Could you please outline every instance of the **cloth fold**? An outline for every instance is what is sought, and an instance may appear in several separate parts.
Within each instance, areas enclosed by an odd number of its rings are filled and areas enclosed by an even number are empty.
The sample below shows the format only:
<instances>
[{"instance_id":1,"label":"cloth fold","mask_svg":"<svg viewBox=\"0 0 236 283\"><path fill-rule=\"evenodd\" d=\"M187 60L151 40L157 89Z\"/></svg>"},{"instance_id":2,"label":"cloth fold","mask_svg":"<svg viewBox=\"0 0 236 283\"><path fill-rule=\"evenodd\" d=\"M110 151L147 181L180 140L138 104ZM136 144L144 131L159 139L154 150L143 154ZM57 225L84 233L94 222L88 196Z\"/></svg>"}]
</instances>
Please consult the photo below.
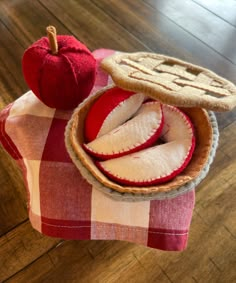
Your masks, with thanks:
<instances>
[{"instance_id":1,"label":"cloth fold","mask_svg":"<svg viewBox=\"0 0 236 283\"><path fill-rule=\"evenodd\" d=\"M133 242L157 249L179 251L185 249L187 245L188 234L195 200L195 191L191 190L184 194L171 199L130 202L112 199L87 183L71 160L66 150L64 140L64 132L68 121L72 115L72 111L63 111L50 108L43 104L30 90L0 112L0 141L5 149L16 161L20 167L25 178L25 183L28 195L29 218L33 227L45 235L67 239L87 239L123 240ZM93 92L112 82L111 78L100 69L99 64L103 58L115 52L112 50L100 49L93 52L97 62L97 75Z\"/></svg>"}]
</instances>

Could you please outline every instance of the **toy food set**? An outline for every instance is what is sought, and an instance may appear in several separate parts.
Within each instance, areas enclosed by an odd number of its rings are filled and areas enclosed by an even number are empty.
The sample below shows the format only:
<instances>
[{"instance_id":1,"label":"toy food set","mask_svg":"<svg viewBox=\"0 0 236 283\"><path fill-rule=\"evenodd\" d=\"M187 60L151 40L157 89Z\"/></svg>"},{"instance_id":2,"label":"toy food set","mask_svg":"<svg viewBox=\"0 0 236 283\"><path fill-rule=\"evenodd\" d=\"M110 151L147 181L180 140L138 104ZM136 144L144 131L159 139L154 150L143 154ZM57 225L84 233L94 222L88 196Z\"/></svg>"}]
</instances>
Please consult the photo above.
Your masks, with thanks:
<instances>
[{"instance_id":1,"label":"toy food set","mask_svg":"<svg viewBox=\"0 0 236 283\"><path fill-rule=\"evenodd\" d=\"M83 173L82 174L91 183L99 183L101 187L121 193L144 194L154 194L157 198L159 192L166 192L175 190L197 178L206 166L211 164L210 155L214 155L217 142L214 138L214 130L211 119L215 115L209 111L225 111L233 109L236 105L236 89L233 84L210 71L201 67L167 56L147 52L127 53L117 53L106 58L101 63L101 67L112 77L114 84L89 95L94 85L96 68L96 61L86 46L71 36L56 36L56 29L50 25L47 29L48 38L44 37L36 42L25 51L22 62L24 77L29 86L37 97L49 107L61 109L72 109L77 106L69 122L65 133L67 150L72 160Z\"/></svg>"},{"instance_id":2,"label":"toy food set","mask_svg":"<svg viewBox=\"0 0 236 283\"><path fill-rule=\"evenodd\" d=\"M55 27L49 26L47 30L47 36L38 40L25 51L22 61L23 74L30 90L0 112L0 141L9 154L17 161L24 175L28 194L29 217L33 227L40 232L49 236L71 239L109 239L126 240L165 250L181 250L185 248L194 205L194 189L206 176L216 153L219 135L216 118L213 111L228 111L236 107L236 88L232 83L201 67L167 56L147 52L125 53L104 49L96 50L91 53L86 46L72 36L56 35Z\"/></svg>"}]
</instances>

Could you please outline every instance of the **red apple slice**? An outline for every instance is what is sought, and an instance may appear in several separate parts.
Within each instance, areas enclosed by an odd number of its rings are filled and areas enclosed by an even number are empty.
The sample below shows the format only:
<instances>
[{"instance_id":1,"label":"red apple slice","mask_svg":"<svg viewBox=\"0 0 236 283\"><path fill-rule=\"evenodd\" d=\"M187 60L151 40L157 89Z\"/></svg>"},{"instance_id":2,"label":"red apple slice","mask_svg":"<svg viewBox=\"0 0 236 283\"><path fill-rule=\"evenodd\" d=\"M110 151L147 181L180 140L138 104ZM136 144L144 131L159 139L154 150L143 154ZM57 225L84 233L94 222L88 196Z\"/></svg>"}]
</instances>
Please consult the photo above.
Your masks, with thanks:
<instances>
[{"instance_id":1,"label":"red apple slice","mask_svg":"<svg viewBox=\"0 0 236 283\"><path fill-rule=\"evenodd\" d=\"M126 121L138 110L142 103L144 99L144 94L140 93L136 93L124 90L117 87L113 87L105 92L104 94L97 99L90 109L87 115L85 122L85 129L84 133L86 141L89 142L109 132Z\"/></svg>"},{"instance_id":2,"label":"red apple slice","mask_svg":"<svg viewBox=\"0 0 236 283\"><path fill-rule=\"evenodd\" d=\"M188 117L174 106L163 105L164 125L162 132L161 139L166 143L156 145L138 152L130 154L120 157L104 161L96 162L97 166L111 179L116 181L118 183L126 185L145 186L166 182L173 178L185 168L191 159L195 146L195 140L193 127Z\"/></svg>"},{"instance_id":3,"label":"red apple slice","mask_svg":"<svg viewBox=\"0 0 236 283\"><path fill-rule=\"evenodd\" d=\"M84 145L85 150L92 155L99 158L104 159L114 158L120 156L140 150L145 148L151 145L155 142L162 131L163 123L163 118L161 105L158 101L154 101L143 104L133 118L118 127L114 129L110 132L97 138L89 143Z\"/></svg>"}]
</instances>

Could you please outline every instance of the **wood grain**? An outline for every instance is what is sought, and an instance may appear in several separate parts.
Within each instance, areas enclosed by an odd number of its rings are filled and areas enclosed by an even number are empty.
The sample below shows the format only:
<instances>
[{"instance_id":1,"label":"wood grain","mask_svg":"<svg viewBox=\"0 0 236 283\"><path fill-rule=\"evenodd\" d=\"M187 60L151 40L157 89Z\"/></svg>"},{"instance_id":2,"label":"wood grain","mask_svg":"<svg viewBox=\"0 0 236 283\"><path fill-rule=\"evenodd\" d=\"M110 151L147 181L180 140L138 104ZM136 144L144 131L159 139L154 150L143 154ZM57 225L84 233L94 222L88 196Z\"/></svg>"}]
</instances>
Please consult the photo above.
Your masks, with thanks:
<instances>
[{"instance_id":1,"label":"wood grain","mask_svg":"<svg viewBox=\"0 0 236 283\"><path fill-rule=\"evenodd\" d=\"M196 200L187 249L181 253L160 251L121 241L63 241L41 235L32 228L27 218L26 194L22 176L16 164L1 147L0 150L0 282L99 282L138 282L142 283L151 282L173 283L220 282L236 282L236 211L235 207L236 161L235 135L236 131L236 110L226 113L217 113L220 130L220 142L216 157L207 177L198 187L196 193ZM169 0L93 0L89 1L77 0L62 1L58 0L41 0L37 1L25 0L10 1L1 0L0 8L0 109L20 96L28 88L23 78L21 68L21 58L25 49L36 40L45 35L45 27L49 24L54 24L60 34L72 34L85 43L91 50L102 47L125 51L151 51L177 57L208 68L236 83L235 38L235 1Z\"/></svg>"},{"instance_id":2,"label":"wood grain","mask_svg":"<svg viewBox=\"0 0 236 283\"><path fill-rule=\"evenodd\" d=\"M25 188L22 175L15 163L7 153L0 147L0 169L1 167L0 174L0 201L1 199L0 206L0 236L4 234L27 219L26 195Z\"/></svg>"},{"instance_id":3,"label":"wood grain","mask_svg":"<svg viewBox=\"0 0 236 283\"><path fill-rule=\"evenodd\" d=\"M31 274L36 272L37 267L46 265L49 256L53 265L53 272L47 269L40 269L39 276L35 282L54 282L127 282L159 282L156 280L161 279L163 283L170 282L155 260L155 252L129 243L116 241L98 241L94 242L88 241L81 241L79 242L71 241L69 242L65 242L57 248L52 250L22 272L13 277L8 282L25 282L22 280L31 280ZM149 255L154 257L152 261L145 262L145 258ZM139 278L133 275L138 272L139 274ZM120 259L125 257L124 262ZM148 271L153 270L153 272Z\"/></svg>"},{"instance_id":4,"label":"wood grain","mask_svg":"<svg viewBox=\"0 0 236 283\"><path fill-rule=\"evenodd\" d=\"M78 0L76 1L71 0L67 1L57 1L39 0L51 13L55 13L56 18L59 15L58 19L65 23L71 32L81 41L85 43L91 50L101 48L108 48L123 51L134 51L147 49L144 43L131 35L128 31L106 14L106 9L100 9L89 1ZM68 11L65 14L64 11Z\"/></svg>"},{"instance_id":5,"label":"wood grain","mask_svg":"<svg viewBox=\"0 0 236 283\"><path fill-rule=\"evenodd\" d=\"M23 78L21 71L21 59L24 50L2 22L0 22L0 33L5 35L4 37L0 36L0 45L1 49L0 64L1 62L0 73L1 77L0 86L2 101L7 103L11 102L18 97L19 97L22 92L26 89L26 85Z\"/></svg>"},{"instance_id":6,"label":"wood grain","mask_svg":"<svg viewBox=\"0 0 236 283\"><path fill-rule=\"evenodd\" d=\"M91 0L104 11L108 5L107 13L115 20L127 29L131 33L141 41L146 42L151 50L155 52L177 57L190 62L204 66L231 80L236 81L234 74L236 71L235 64L230 62L207 45L190 33L183 29L171 19L161 12L160 11L160 5L158 5L158 1L153 0L153 5L151 6L145 3L141 0L131 1L133 0ZM181 1L177 1L175 2L182 3ZM221 36L221 41L224 40ZM228 39L225 36L225 41ZM172 5L167 5L168 7Z\"/></svg>"},{"instance_id":7,"label":"wood grain","mask_svg":"<svg viewBox=\"0 0 236 283\"><path fill-rule=\"evenodd\" d=\"M0 262L0 282L10 277L25 267L32 263L32 262L57 245L61 240L47 237L43 236L32 228L28 220L17 227L11 230L11 231L0 238L0 255L1 253Z\"/></svg>"},{"instance_id":8,"label":"wood grain","mask_svg":"<svg viewBox=\"0 0 236 283\"><path fill-rule=\"evenodd\" d=\"M208 10L210 12L214 14L218 17L229 23L231 25L235 27L236 27L236 2L233 0L222 1L220 0L207 0L209 1L201 0L193 0L193 2L194 2Z\"/></svg>"},{"instance_id":9,"label":"wood grain","mask_svg":"<svg viewBox=\"0 0 236 283\"><path fill-rule=\"evenodd\" d=\"M62 34L67 34L71 32L66 28L64 24L57 20L57 18L46 9L37 1L31 1L27 0L25 1L19 0L21 1L1 1L1 8L0 10L1 20L18 42L24 49L37 40L43 36L46 36L46 27L50 24L56 26L58 31Z\"/></svg>"},{"instance_id":10,"label":"wood grain","mask_svg":"<svg viewBox=\"0 0 236 283\"><path fill-rule=\"evenodd\" d=\"M235 27L230 24L211 12L190 0L184 0L180 1L176 0L144 0L148 3L158 11L162 13L181 27L189 33L192 34L194 33L194 36L220 54L228 60L235 64L236 62L236 55L235 51L230 42L235 42L236 38L236 31ZM226 41L222 41L222 35L229 40Z\"/></svg>"}]
</instances>

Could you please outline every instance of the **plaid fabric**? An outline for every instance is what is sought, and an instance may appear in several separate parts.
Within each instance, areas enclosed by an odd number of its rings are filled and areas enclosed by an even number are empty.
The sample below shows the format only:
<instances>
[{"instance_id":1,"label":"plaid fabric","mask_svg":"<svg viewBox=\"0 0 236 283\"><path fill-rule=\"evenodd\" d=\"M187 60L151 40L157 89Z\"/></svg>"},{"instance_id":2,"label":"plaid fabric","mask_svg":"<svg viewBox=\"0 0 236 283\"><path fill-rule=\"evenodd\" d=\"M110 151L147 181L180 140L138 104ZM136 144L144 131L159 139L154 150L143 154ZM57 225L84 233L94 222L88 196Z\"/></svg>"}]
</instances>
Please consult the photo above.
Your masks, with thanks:
<instances>
[{"instance_id":1,"label":"plaid fabric","mask_svg":"<svg viewBox=\"0 0 236 283\"><path fill-rule=\"evenodd\" d=\"M64 145L64 129L73 111L62 111L53 109L46 106L29 91L4 109L0 114L0 140L4 148L18 163L25 178L25 183L28 193L29 217L33 227L42 233L54 237L69 239L112 239L129 241L159 249L180 251L186 248L189 228L192 216L195 195L194 190L172 199L134 202L128 202L113 200L87 183L82 177L70 159ZM93 52L97 62L97 76L94 91L108 84L111 80L99 67L99 63L104 57L113 53L114 51L101 49Z\"/></svg>"}]
</instances>

